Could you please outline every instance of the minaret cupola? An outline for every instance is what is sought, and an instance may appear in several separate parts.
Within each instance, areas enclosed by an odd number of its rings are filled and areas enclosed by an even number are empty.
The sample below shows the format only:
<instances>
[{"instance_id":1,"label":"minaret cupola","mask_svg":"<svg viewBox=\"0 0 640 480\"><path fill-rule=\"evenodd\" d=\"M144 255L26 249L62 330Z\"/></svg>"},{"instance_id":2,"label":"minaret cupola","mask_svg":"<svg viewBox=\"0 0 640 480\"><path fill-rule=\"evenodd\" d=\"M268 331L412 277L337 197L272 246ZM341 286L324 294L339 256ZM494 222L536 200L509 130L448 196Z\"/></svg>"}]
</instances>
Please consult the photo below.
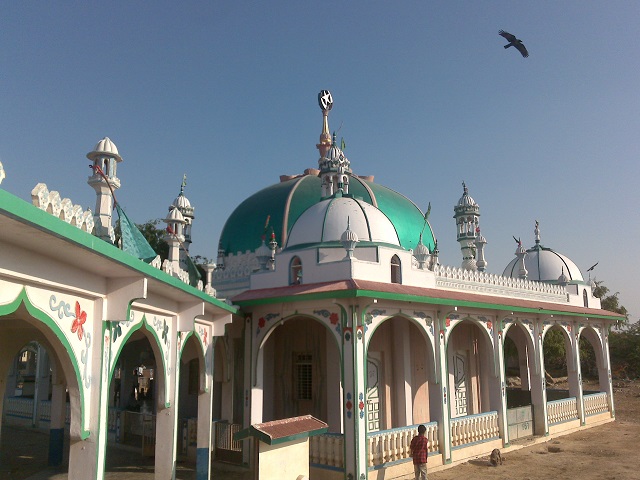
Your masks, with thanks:
<instances>
[{"instance_id":1,"label":"minaret cupola","mask_svg":"<svg viewBox=\"0 0 640 480\"><path fill-rule=\"evenodd\" d=\"M194 214L194 208L188 199L184 194L184 190L186 186L186 174L184 174L179 195L173 202L170 209L174 207L178 209L182 215L185 223L183 231L185 248L188 254L189 247L192 242L191 233L192 224L195 217Z\"/></svg>"},{"instance_id":2,"label":"minaret cupola","mask_svg":"<svg viewBox=\"0 0 640 480\"><path fill-rule=\"evenodd\" d=\"M87 182L96 192L97 197L94 215L94 231L95 235L107 241L112 242L114 237L112 224L113 198L113 191L120 187L120 180L116 177L118 163L122 162L122 159L115 144L107 137L105 137L97 143L94 149L85 156L92 161L92 173Z\"/></svg>"},{"instance_id":3,"label":"minaret cupola","mask_svg":"<svg viewBox=\"0 0 640 480\"><path fill-rule=\"evenodd\" d=\"M454 208L457 231L457 241L459 242L463 258L461 267L464 269L477 270L476 257L475 253L476 247L475 242L478 234L479 218L479 206L469 194L466 184L463 181L463 194Z\"/></svg>"}]
</instances>

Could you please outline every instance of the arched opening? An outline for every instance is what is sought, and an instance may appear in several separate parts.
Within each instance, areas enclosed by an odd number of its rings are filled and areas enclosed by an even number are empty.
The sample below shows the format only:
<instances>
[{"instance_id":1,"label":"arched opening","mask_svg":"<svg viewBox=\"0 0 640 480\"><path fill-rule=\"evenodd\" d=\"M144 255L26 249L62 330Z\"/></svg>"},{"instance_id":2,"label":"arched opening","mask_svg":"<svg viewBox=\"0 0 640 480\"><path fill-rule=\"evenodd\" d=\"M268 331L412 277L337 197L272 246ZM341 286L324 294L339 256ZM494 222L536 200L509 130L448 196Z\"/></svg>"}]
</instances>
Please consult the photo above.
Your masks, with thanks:
<instances>
[{"instance_id":1,"label":"arched opening","mask_svg":"<svg viewBox=\"0 0 640 480\"><path fill-rule=\"evenodd\" d=\"M584 307L589 307L588 295L586 289L583 289L583 301Z\"/></svg>"},{"instance_id":2,"label":"arched opening","mask_svg":"<svg viewBox=\"0 0 640 480\"><path fill-rule=\"evenodd\" d=\"M565 331L560 327L555 325L546 332L543 342L543 348L546 384L547 388L547 401L552 401L571 397L570 391L569 378L569 368L571 361L570 356L571 348L570 341Z\"/></svg>"},{"instance_id":3,"label":"arched opening","mask_svg":"<svg viewBox=\"0 0 640 480\"><path fill-rule=\"evenodd\" d=\"M109 417L106 456L106 470L109 471L119 467L119 462L124 461L115 449L126 449L139 452L141 457L138 463L141 472L155 472L154 460L156 444L156 422L158 405L164 401L162 390L164 383L164 369L156 341L143 322L142 326L125 338L126 342L119 352L109 384ZM118 348L120 344L116 341L113 348Z\"/></svg>"},{"instance_id":4,"label":"arched opening","mask_svg":"<svg viewBox=\"0 0 640 480\"><path fill-rule=\"evenodd\" d=\"M435 381L435 372L433 347L426 334L412 321L403 317L393 317L386 320L377 328L372 336L367 349L367 376L366 407L367 429L369 433L393 428L437 421L441 413L440 390Z\"/></svg>"},{"instance_id":5,"label":"arched opening","mask_svg":"<svg viewBox=\"0 0 640 480\"><path fill-rule=\"evenodd\" d=\"M401 261L397 254L392 256L390 265L391 269L391 283L401 284L402 282Z\"/></svg>"},{"instance_id":6,"label":"arched opening","mask_svg":"<svg viewBox=\"0 0 640 480\"><path fill-rule=\"evenodd\" d=\"M293 285L302 284L302 263L300 257L294 256L290 263L290 273L289 284Z\"/></svg>"},{"instance_id":7,"label":"arched opening","mask_svg":"<svg viewBox=\"0 0 640 480\"><path fill-rule=\"evenodd\" d=\"M305 317L297 317L285 320L272 331L262 347L263 365L263 404L262 421L267 421L309 414L328 423L330 432L341 432L342 426L340 419L342 389L341 380L340 354L332 333L326 326L313 319Z\"/></svg>"},{"instance_id":8,"label":"arched opening","mask_svg":"<svg viewBox=\"0 0 640 480\"><path fill-rule=\"evenodd\" d=\"M27 476L50 466L69 465L69 461L73 462L82 446L81 434L82 428L82 407L77 372L74 368L68 353L69 346L63 334L48 317L30 306L22 304L13 312L0 316L0 415L2 422L0 437L0 464Z\"/></svg>"},{"instance_id":9,"label":"arched opening","mask_svg":"<svg viewBox=\"0 0 640 480\"><path fill-rule=\"evenodd\" d=\"M520 323L514 323L506 332L503 345L504 359L505 377L507 389L507 408L515 408L530 405L532 405L531 390L531 385L532 381L531 377L535 362L535 355L532 341L528 332Z\"/></svg>"},{"instance_id":10,"label":"arched opening","mask_svg":"<svg viewBox=\"0 0 640 480\"><path fill-rule=\"evenodd\" d=\"M583 393L587 394L607 391L608 387L608 369L604 361L601 339L595 330L590 327L586 327L581 333L579 338L580 362L583 385Z\"/></svg>"},{"instance_id":11,"label":"arched opening","mask_svg":"<svg viewBox=\"0 0 640 480\"><path fill-rule=\"evenodd\" d=\"M466 320L454 326L447 343L448 379L449 391L451 392L449 405L451 418L459 417L498 410L500 406L500 397L494 393L499 392L498 379L493 370L494 364L492 347L487 334L481 330L475 322L470 320Z\"/></svg>"}]
</instances>

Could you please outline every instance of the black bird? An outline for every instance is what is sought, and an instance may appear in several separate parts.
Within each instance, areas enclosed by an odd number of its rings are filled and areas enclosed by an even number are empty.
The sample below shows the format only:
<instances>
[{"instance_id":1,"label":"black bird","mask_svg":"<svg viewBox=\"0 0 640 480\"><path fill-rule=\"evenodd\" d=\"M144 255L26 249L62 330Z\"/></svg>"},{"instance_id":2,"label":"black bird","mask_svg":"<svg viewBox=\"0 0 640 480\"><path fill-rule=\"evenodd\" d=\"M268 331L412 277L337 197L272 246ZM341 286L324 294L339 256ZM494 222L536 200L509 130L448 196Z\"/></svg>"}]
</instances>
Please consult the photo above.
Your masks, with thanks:
<instances>
[{"instance_id":1,"label":"black bird","mask_svg":"<svg viewBox=\"0 0 640 480\"><path fill-rule=\"evenodd\" d=\"M595 264L588 269L587 272L593 271L596 266L597 266L599 262L595 262L597 263Z\"/></svg>"},{"instance_id":2,"label":"black bird","mask_svg":"<svg viewBox=\"0 0 640 480\"><path fill-rule=\"evenodd\" d=\"M509 43L503 47L506 49L512 46L514 46L525 58L529 56L528 52L522 41L515 36L503 30L499 30L499 35L505 38Z\"/></svg>"}]
</instances>

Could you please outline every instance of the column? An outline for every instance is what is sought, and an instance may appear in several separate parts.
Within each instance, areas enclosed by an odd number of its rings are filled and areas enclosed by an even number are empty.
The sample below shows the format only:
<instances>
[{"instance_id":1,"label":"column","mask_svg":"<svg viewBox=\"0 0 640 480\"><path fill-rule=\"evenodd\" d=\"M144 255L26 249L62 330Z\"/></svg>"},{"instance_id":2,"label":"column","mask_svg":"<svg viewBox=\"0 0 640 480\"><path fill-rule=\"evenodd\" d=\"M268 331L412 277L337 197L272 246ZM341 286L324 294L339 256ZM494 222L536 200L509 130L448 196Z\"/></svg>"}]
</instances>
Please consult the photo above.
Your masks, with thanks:
<instances>
[{"instance_id":1,"label":"column","mask_svg":"<svg viewBox=\"0 0 640 480\"><path fill-rule=\"evenodd\" d=\"M451 438L450 415L450 408L449 403L450 399L450 395L448 383L448 374L446 342L446 318L436 318L436 325L438 333L436 339L436 351L437 365L436 365L438 381L440 388L441 410L441 417L438 421L438 433L440 449L443 459L443 464L451 463Z\"/></svg>"},{"instance_id":2,"label":"column","mask_svg":"<svg viewBox=\"0 0 640 480\"><path fill-rule=\"evenodd\" d=\"M547 414L547 403L543 343L542 339L544 331L544 327L542 321L538 320L534 322L534 350L535 360L534 371L531 375L531 397L533 408L535 435L548 435L549 432Z\"/></svg>"},{"instance_id":3,"label":"column","mask_svg":"<svg viewBox=\"0 0 640 480\"><path fill-rule=\"evenodd\" d=\"M213 367L215 342L211 342L207 347L207 351L204 359L205 363L202 367L204 371L205 384L198 395L197 440L196 467L196 480L208 480L211 476L211 449L212 427L213 387Z\"/></svg>"}]
</instances>

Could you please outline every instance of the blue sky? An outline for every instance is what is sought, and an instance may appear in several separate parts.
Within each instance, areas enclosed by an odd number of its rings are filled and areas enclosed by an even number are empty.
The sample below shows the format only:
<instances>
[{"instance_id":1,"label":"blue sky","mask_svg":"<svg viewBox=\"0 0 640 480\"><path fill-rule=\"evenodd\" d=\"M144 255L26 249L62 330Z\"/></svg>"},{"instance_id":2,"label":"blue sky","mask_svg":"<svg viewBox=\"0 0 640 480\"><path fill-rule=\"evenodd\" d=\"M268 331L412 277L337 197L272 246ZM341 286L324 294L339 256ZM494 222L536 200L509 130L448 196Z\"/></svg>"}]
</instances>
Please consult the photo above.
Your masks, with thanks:
<instances>
[{"instance_id":1,"label":"blue sky","mask_svg":"<svg viewBox=\"0 0 640 480\"><path fill-rule=\"evenodd\" d=\"M442 263L459 266L461 259L452 216L464 182L479 205L489 271L500 274L515 252L514 234L532 247L535 219L540 221L542 243L570 257L583 271L596 262L595 276L615 291L636 321L640 315L637 274L640 261L631 242L640 237L639 199L640 109L640 3L633 1L524 1L212 2L3 2L0 24L0 158L8 175L1 187L27 200L34 185L41 181L75 203L94 209L95 193L85 182L90 172L86 155L104 135L115 141L124 160L117 173L123 184L116 197L137 223L163 217L179 190L183 172L188 176L185 193L195 207L192 253L213 258L225 219L245 197L277 181L280 174L294 174L318 165L317 143L322 119L316 96L321 89L330 89L335 99L329 126L347 141L346 153L356 175L374 175L377 182L405 194L424 210L432 203L431 223L439 242ZM501 28L522 38L531 55L525 60L497 34Z\"/></svg>"}]
</instances>

